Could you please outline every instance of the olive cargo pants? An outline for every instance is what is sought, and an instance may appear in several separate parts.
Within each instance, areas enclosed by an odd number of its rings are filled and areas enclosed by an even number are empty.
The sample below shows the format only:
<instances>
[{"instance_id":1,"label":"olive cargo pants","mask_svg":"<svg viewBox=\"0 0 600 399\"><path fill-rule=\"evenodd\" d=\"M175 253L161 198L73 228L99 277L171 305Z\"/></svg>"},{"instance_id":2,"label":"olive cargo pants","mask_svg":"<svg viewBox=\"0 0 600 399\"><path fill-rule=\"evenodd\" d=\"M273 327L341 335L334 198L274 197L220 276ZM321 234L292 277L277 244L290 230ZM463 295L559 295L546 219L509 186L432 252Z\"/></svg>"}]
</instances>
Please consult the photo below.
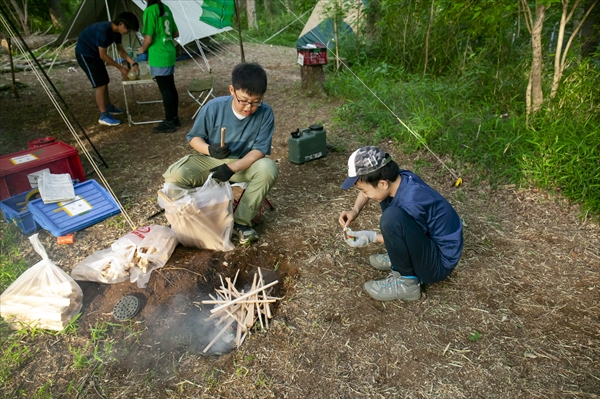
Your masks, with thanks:
<instances>
[{"instance_id":1,"label":"olive cargo pants","mask_svg":"<svg viewBox=\"0 0 600 399\"><path fill-rule=\"evenodd\" d=\"M256 216L263 201L277 180L278 170L276 163L268 158L261 158L252 164L248 169L235 173L229 181L233 183L248 182L248 186L234 213L234 222L246 226L252 226L252 219ZM236 161L236 159L217 159L201 154L194 154L185 156L170 166L163 175L166 182L175 184L180 187L188 189L202 186L208 177L211 169L222 164Z\"/></svg>"}]
</instances>

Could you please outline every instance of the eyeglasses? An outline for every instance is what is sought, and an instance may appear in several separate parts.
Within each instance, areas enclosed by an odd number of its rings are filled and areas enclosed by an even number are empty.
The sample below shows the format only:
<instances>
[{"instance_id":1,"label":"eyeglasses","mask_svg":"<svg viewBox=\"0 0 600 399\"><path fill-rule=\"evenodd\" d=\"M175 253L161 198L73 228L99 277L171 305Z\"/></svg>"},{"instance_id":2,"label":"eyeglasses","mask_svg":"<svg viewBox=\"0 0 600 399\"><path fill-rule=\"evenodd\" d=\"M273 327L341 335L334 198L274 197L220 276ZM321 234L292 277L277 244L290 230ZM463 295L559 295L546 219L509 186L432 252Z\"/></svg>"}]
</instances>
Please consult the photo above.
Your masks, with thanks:
<instances>
[{"instance_id":1,"label":"eyeglasses","mask_svg":"<svg viewBox=\"0 0 600 399\"><path fill-rule=\"evenodd\" d=\"M240 100L237 96L237 94L235 90L234 91L234 95L238 103L244 107L248 106L248 105L252 107L252 108L256 108L261 106L263 102L262 100L254 102L244 101Z\"/></svg>"}]
</instances>

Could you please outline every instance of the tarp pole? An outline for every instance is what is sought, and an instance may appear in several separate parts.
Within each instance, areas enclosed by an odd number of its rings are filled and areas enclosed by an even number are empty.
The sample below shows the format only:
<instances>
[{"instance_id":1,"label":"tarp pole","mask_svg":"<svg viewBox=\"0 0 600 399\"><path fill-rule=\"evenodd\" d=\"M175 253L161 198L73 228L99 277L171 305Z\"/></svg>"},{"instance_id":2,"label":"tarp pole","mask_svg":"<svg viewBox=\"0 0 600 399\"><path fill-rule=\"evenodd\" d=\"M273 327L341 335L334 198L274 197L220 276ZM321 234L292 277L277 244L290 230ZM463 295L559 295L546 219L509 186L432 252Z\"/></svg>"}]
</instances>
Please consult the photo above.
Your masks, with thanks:
<instances>
[{"instance_id":1,"label":"tarp pole","mask_svg":"<svg viewBox=\"0 0 600 399\"><path fill-rule=\"evenodd\" d=\"M237 5L237 0L234 0L234 4L238 25L238 33L239 41L241 56L241 62L244 63L245 59L243 45L241 30L241 22L239 13L239 9Z\"/></svg>"},{"instance_id":2,"label":"tarp pole","mask_svg":"<svg viewBox=\"0 0 600 399\"><path fill-rule=\"evenodd\" d=\"M12 45L10 35L7 39L8 50L9 56L11 73L12 77L12 87L15 97L15 98L19 99L19 96L18 91L16 85L15 73L12 54Z\"/></svg>"}]
</instances>

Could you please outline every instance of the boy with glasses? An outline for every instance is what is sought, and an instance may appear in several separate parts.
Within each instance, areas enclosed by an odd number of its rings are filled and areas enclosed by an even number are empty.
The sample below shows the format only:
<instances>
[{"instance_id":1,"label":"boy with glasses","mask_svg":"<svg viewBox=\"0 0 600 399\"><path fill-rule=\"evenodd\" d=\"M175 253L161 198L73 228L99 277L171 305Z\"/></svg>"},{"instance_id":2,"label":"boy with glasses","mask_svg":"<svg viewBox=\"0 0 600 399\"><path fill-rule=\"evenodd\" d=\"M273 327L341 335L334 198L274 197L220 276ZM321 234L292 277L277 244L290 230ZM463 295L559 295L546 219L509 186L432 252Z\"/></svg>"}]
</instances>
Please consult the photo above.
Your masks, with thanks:
<instances>
[{"instance_id":1,"label":"boy with glasses","mask_svg":"<svg viewBox=\"0 0 600 399\"><path fill-rule=\"evenodd\" d=\"M247 182L248 186L234 213L234 232L242 244L258 240L258 235L252 227L252 219L256 216L263 201L276 181L279 172L274 161L264 156L271 154L271 144L274 131L274 117L271 107L262 101L267 88L267 75L263 68L255 63L240 63L232 71L232 83L229 87L230 96L219 97L210 101L201 109L192 129L186 136L190 146L198 152L186 156L171 165L163 175L166 181L187 189L202 186L211 172L217 181ZM221 130L226 127L225 145L221 146Z\"/></svg>"}]
</instances>

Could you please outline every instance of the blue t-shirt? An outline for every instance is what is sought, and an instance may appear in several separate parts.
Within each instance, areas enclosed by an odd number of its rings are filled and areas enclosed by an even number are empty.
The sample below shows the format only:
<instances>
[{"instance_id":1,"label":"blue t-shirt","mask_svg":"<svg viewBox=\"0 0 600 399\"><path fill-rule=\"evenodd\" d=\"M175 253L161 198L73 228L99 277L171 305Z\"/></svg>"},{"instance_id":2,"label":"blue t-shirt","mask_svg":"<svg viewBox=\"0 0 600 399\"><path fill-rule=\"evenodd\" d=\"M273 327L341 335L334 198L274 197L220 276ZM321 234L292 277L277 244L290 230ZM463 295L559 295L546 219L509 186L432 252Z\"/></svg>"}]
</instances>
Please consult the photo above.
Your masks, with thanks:
<instances>
[{"instance_id":1,"label":"blue t-shirt","mask_svg":"<svg viewBox=\"0 0 600 399\"><path fill-rule=\"evenodd\" d=\"M192 129L186 136L189 143L194 137L201 137L209 144L220 143L222 126L226 128L225 141L231 151L230 158L241 159L252 150L257 150L266 155L270 155L272 138L274 131L274 117L271 107L264 102L253 114L241 120L236 117L232 109L233 96L223 96L209 101L201 110Z\"/></svg>"},{"instance_id":2,"label":"blue t-shirt","mask_svg":"<svg viewBox=\"0 0 600 399\"><path fill-rule=\"evenodd\" d=\"M390 206L396 206L406 211L425 232L427 236L435 242L440 250L444 267L453 269L459 261L463 248L462 221L450 203L440 194L428 185L418 176L412 172L405 170L398 170L402 179L399 187L394 197L389 197L382 205L383 210Z\"/></svg>"},{"instance_id":3,"label":"blue t-shirt","mask_svg":"<svg viewBox=\"0 0 600 399\"><path fill-rule=\"evenodd\" d=\"M108 21L106 22L98 22L88 26L80 34L76 46L76 52L83 56L101 59L98 48L108 48L112 43L121 44L122 40L121 34L112 31L112 22Z\"/></svg>"}]
</instances>

